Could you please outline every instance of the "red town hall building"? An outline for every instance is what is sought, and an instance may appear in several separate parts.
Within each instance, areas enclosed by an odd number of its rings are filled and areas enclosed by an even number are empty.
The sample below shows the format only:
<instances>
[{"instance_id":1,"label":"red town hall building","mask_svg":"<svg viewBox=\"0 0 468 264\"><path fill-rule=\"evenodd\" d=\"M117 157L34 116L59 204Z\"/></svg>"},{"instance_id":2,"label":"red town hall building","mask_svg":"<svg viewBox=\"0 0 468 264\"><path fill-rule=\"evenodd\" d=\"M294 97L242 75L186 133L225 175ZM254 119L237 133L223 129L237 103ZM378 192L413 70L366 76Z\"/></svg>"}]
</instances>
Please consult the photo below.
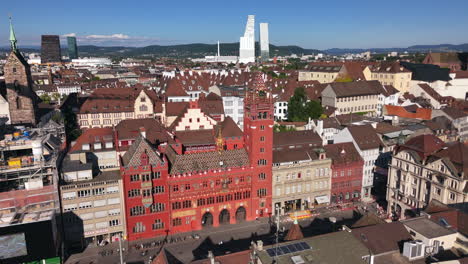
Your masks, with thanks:
<instances>
[{"instance_id":1,"label":"red town hall building","mask_svg":"<svg viewBox=\"0 0 468 264\"><path fill-rule=\"evenodd\" d=\"M176 121L182 124L190 122L185 131L179 131L169 128L154 132L157 129L134 128L139 134L120 159L121 165L121 174L123 178L126 213L127 237L129 241L162 235L199 230L205 227L236 223L253 220L260 217L267 217L271 214L272 190L273 103L271 93L266 88L261 74L256 74L250 88L244 97L244 132L240 130L231 118L227 117L208 130L205 125L200 125L198 129L192 130L193 121L203 119L195 117ZM119 132L117 127L116 138L119 143ZM196 102L190 108L198 108Z\"/></svg>"}]
</instances>

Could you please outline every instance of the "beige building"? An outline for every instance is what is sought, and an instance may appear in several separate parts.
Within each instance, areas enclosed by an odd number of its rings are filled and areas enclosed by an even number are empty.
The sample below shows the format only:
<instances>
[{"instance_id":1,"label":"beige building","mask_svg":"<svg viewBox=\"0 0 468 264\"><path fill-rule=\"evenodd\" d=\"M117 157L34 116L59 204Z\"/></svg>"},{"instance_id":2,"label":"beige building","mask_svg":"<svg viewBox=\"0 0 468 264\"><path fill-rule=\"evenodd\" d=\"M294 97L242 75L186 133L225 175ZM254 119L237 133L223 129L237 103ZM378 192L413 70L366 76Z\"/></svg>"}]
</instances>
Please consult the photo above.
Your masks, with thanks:
<instances>
[{"instance_id":1,"label":"beige building","mask_svg":"<svg viewBox=\"0 0 468 264\"><path fill-rule=\"evenodd\" d=\"M68 243L81 247L91 244L110 242L117 240L120 236L125 239L125 215L123 199L123 183L121 179L116 150L114 143L114 133L112 128L91 128L86 130L73 144L63 162L61 172L62 183L60 187L61 191L62 209L66 239Z\"/></svg>"},{"instance_id":2,"label":"beige building","mask_svg":"<svg viewBox=\"0 0 468 264\"><path fill-rule=\"evenodd\" d=\"M323 83L330 83L336 80L345 70L343 66L339 64L320 64L316 65L311 65L308 70L300 71L299 70L298 81L310 81L314 80Z\"/></svg>"},{"instance_id":3,"label":"beige building","mask_svg":"<svg viewBox=\"0 0 468 264\"><path fill-rule=\"evenodd\" d=\"M392 160L389 169L387 189L388 212L391 212L395 218L405 218L405 214L411 214L411 211L426 207L429 203L433 199L441 202L445 204L459 204L468 202L467 183L466 169L468 165L466 162L468 155L468 147L461 143L454 143L447 145L434 135L421 135L410 139L405 144L398 147L394 152Z\"/></svg>"},{"instance_id":4,"label":"beige building","mask_svg":"<svg viewBox=\"0 0 468 264\"><path fill-rule=\"evenodd\" d=\"M274 151L273 158L273 208L278 208L279 214L287 214L296 211L311 209L318 205L324 205L329 203L330 199L331 177L331 160L326 157L325 153L321 149L305 148L298 148L294 149L290 149Z\"/></svg>"},{"instance_id":5,"label":"beige building","mask_svg":"<svg viewBox=\"0 0 468 264\"><path fill-rule=\"evenodd\" d=\"M117 125L121 120L141 118L155 118L164 121L165 115L165 105L162 99L158 97L155 91L151 90L137 90L133 88L101 88L94 91L81 107L77 115L80 128L90 128L111 127Z\"/></svg>"},{"instance_id":6,"label":"beige building","mask_svg":"<svg viewBox=\"0 0 468 264\"><path fill-rule=\"evenodd\" d=\"M381 83L374 81L360 81L356 82L338 82L329 84L322 92L322 106L328 106L335 107L340 114L346 114L360 112L377 112L382 101L379 97L381 94Z\"/></svg>"},{"instance_id":7,"label":"beige building","mask_svg":"<svg viewBox=\"0 0 468 264\"><path fill-rule=\"evenodd\" d=\"M66 241L77 246L85 246L89 244L98 244L104 241L111 242L119 239L120 237L125 238L125 213L123 199L123 186L119 170L101 172L99 175L89 180L84 180L66 183L60 187L61 191L62 209L64 224Z\"/></svg>"},{"instance_id":8,"label":"beige building","mask_svg":"<svg viewBox=\"0 0 468 264\"><path fill-rule=\"evenodd\" d=\"M401 92L403 94L409 90L412 77L412 72L402 66L401 66L399 62L390 62L386 63L382 63L378 65L366 67L363 72L366 80L375 80L379 81L383 85L391 85Z\"/></svg>"}]
</instances>

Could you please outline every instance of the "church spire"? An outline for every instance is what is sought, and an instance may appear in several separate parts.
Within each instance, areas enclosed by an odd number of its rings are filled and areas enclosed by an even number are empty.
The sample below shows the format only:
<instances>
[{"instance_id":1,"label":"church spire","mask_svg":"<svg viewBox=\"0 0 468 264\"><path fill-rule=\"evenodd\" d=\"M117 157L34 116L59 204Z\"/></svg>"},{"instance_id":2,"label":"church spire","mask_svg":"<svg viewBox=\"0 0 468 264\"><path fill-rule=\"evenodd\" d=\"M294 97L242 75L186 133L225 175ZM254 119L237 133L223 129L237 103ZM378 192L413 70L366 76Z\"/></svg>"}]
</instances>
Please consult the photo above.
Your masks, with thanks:
<instances>
[{"instance_id":1,"label":"church spire","mask_svg":"<svg viewBox=\"0 0 468 264\"><path fill-rule=\"evenodd\" d=\"M10 36L9 41L10 39L11 47L12 51L16 52L17 50L16 42L17 44L17 42L14 30L13 28L11 16L9 17L10 23Z\"/></svg>"}]
</instances>

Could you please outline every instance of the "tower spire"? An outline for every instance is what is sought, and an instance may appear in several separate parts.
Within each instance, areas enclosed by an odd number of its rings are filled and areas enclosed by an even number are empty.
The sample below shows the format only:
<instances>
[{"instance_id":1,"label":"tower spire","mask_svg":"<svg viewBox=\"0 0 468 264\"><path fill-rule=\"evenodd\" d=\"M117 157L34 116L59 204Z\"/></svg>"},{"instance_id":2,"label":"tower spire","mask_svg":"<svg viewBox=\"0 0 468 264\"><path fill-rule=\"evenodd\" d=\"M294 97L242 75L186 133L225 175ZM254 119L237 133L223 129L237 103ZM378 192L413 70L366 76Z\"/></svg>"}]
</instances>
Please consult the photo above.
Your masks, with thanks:
<instances>
[{"instance_id":1,"label":"tower spire","mask_svg":"<svg viewBox=\"0 0 468 264\"><path fill-rule=\"evenodd\" d=\"M15 34L12 23L12 19L10 15L9 19L10 21L10 35L9 40L11 44L11 49L16 52L17 50L16 42L17 44L17 42Z\"/></svg>"}]
</instances>

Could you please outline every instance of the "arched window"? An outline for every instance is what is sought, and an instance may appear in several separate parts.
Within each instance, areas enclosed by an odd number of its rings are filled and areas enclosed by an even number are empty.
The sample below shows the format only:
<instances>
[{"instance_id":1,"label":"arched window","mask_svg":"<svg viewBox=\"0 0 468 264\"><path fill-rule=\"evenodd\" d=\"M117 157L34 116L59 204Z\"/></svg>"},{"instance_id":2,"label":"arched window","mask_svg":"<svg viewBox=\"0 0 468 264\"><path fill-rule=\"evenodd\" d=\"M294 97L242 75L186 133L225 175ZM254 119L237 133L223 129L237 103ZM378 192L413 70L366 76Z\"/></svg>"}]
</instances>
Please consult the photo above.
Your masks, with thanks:
<instances>
[{"instance_id":1,"label":"arched window","mask_svg":"<svg viewBox=\"0 0 468 264\"><path fill-rule=\"evenodd\" d=\"M140 107L140 111L147 111L148 109L149 108L145 105L141 105Z\"/></svg>"}]
</instances>

